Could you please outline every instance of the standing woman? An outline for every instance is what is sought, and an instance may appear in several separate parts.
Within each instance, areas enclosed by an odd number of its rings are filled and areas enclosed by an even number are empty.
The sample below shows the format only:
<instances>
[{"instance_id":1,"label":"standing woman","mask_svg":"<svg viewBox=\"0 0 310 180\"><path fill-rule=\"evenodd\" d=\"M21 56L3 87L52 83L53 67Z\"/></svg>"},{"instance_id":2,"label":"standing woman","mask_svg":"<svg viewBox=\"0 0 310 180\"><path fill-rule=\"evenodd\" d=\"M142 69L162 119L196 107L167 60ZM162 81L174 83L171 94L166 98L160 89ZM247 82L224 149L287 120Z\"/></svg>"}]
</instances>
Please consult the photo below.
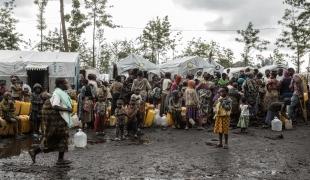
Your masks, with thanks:
<instances>
[{"instance_id":1,"label":"standing woman","mask_svg":"<svg viewBox=\"0 0 310 180\"><path fill-rule=\"evenodd\" d=\"M140 94L144 102L147 100L147 93L150 89L151 91L151 86L147 79L145 77L144 79L143 73L142 71L138 71L137 76L137 77L133 82L132 86L131 91L135 91L136 89L140 89Z\"/></svg>"},{"instance_id":2,"label":"standing woman","mask_svg":"<svg viewBox=\"0 0 310 180\"><path fill-rule=\"evenodd\" d=\"M274 102L277 102L279 97L279 93L278 89L279 87L279 83L277 79L276 78L277 73L276 71L272 71L272 72L269 79L268 78L266 86L267 90L265 97L264 103L264 107L268 109L269 105Z\"/></svg>"},{"instance_id":3,"label":"standing woman","mask_svg":"<svg viewBox=\"0 0 310 180\"><path fill-rule=\"evenodd\" d=\"M81 92L80 96L82 103L82 110L81 117L80 117L82 121L82 128L85 129L85 125L87 124L87 128L91 128L93 120L94 120L93 108L94 104L93 101L95 98L94 89L93 91L93 86L88 83L87 85L83 87Z\"/></svg>"},{"instance_id":4,"label":"standing woman","mask_svg":"<svg viewBox=\"0 0 310 180\"><path fill-rule=\"evenodd\" d=\"M43 119L45 125L45 129L43 138L40 146L32 146L34 147L28 151L34 164L36 161L36 155L42 152L47 153L57 151L59 152L58 158L57 165L66 165L72 162L64 159L64 154L68 151L68 147L69 129L72 124L71 116L70 115L72 111L71 99L70 99L69 95L65 92L68 88L68 81L64 78L57 78L55 82L56 88L51 98L45 101L42 111Z\"/></svg>"},{"instance_id":5,"label":"standing woman","mask_svg":"<svg viewBox=\"0 0 310 180\"><path fill-rule=\"evenodd\" d=\"M110 88L112 95L112 105L111 112L112 110L112 115L114 115L114 112L116 108L116 103L117 101L121 96L122 91L123 87L123 83L121 82L122 80L121 76L117 76L115 80L116 80L111 86L111 90Z\"/></svg>"},{"instance_id":6,"label":"standing woman","mask_svg":"<svg viewBox=\"0 0 310 180\"><path fill-rule=\"evenodd\" d=\"M165 76L162 82L162 94L160 108L160 114L161 116L166 113L166 111L168 107L166 99L168 94L170 90L170 88L172 84L171 77L171 73L167 72L166 71Z\"/></svg>"}]
</instances>

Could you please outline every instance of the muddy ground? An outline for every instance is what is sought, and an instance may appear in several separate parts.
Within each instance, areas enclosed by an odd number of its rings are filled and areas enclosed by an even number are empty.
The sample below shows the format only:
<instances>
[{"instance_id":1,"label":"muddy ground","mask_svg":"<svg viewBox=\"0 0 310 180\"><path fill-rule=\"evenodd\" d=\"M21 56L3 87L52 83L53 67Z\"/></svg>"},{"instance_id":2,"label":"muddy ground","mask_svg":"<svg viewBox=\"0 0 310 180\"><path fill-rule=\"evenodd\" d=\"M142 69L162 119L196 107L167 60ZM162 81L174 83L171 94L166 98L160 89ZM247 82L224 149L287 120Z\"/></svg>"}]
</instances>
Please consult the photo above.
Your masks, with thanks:
<instances>
[{"instance_id":1,"label":"muddy ground","mask_svg":"<svg viewBox=\"0 0 310 180\"><path fill-rule=\"evenodd\" d=\"M277 138L281 133L273 132L269 129L255 128L250 128L247 135L236 134L239 130L236 129L231 131L229 141L230 145L228 150L223 149L219 149L214 146L217 142L217 136L213 134L211 129L199 131L193 129L188 131L171 129L166 130L156 129L144 129L145 134L141 141L137 141L127 140L119 142L109 140L114 137L114 129L109 129L104 140L97 139L89 132L90 143L86 149L74 149L71 147L69 153L65 156L74 161L71 167L63 168L55 166L55 161L58 153L42 154L37 156L37 164L33 165L26 151L31 144L32 139L27 139L23 141L15 142L9 139L1 139L0 148L0 179L93 179L143 179L258 179L310 179L310 125L301 125L292 130L283 132L284 139Z\"/></svg>"}]
</instances>

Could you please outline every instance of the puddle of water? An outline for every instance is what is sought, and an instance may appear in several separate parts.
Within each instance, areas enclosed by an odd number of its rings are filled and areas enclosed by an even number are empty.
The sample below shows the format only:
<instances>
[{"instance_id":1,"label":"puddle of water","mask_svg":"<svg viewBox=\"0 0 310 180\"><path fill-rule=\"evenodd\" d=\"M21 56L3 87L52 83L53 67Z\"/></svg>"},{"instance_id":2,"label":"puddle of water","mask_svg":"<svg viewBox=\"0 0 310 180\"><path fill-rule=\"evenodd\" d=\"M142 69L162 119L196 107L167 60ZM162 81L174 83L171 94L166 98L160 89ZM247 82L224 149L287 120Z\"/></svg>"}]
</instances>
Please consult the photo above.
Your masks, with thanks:
<instances>
[{"instance_id":1,"label":"puddle of water","mask_svg":"<svg viewBox=\"0 0 310 180\"><path fill-rule=\"evenodd\" d=\"M5 139L0 142L1 146L0 151L0 159L2 158L6 158L14 156L16 156L20 155L23 151L27 151L31 146L33 141L32 138L28 137L26 139L20 140L16 140L12 138L13 139Z\"/></svg>"}]
</instances>

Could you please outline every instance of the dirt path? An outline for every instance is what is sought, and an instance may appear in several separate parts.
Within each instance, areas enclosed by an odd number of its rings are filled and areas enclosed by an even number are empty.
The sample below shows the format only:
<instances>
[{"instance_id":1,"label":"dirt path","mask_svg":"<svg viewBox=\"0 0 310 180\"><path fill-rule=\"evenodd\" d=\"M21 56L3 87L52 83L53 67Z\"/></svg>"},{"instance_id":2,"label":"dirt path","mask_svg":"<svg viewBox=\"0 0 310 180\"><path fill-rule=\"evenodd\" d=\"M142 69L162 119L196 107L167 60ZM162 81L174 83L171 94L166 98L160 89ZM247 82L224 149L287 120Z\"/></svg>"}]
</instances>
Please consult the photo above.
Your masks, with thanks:
<instances>
[{"instance_id":1,"label":"dirt path","mask_svg":"<svg viewBox=\"0 0 310 180\"><path fill-rule=\"evenodd\" d=\"M142 142L128 140L120 142L109 141L109 136L113 138L113 130L109 130L106 138L106 142L97 144L89 145L87 149L76 149L69 151L67 157L75 162L68 168L59 168L54 165L57 155L56 153L40 155L38 157L36 165L31 165L31 161L27 153L23 151L16 156L0 159L0 179L116 179L120 178L181 179L279 179L310 179L310 126L300 126L293 130L283 132L284 139L274 139L280 134L267 129L259 129L251 128L248 135L244 135L234 134L239 130L232 130L230 136L230 150L218 149L213 146L216 142L217 136L207 130L203 131L191 130L187 131L170 129L165 131L158 129L154 129L144 130L145 134ZM9 149L0 149L2 152ZM10 149L15 149L11 145ZM28 141L25 142L29 145Z\"/></svg>"}]
</instances>

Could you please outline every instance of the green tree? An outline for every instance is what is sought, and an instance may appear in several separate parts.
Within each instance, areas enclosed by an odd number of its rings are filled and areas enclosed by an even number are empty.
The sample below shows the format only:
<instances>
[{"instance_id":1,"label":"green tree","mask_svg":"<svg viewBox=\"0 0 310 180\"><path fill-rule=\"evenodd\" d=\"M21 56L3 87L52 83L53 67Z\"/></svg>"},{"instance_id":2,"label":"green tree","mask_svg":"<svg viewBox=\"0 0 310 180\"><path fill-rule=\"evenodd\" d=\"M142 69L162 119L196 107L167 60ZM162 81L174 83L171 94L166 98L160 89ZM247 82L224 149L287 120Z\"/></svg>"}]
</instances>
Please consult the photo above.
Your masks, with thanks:
<instances>
[{"instance_id":1,"label":"green tree","mask_svg":"<svg viewBox=\"0 0 310 180\"><path fill-rule=\"evenodd\" d=\"M109 71L109 67L110 63L112 60L112 54L109 48L109 44L105 43L101 45L101 49L98 59L98 69L99 69L101 73L108 73Z\"/></svg>"},{"instance_id":2,"label":"green tree","mask_svg":"<svg viewBox=\"0 0 310 180\"><path fill-rule=\"evenodd\" d=\"M285 12L282 18L279 22L280 25L284 26L284 30L282 30L281 37L278 39L276 44L280 47L284 47L289 48L293 51L296 57L293 61L297 68L297 72L300 73L300 67L303 62L301 59L309 50L310 48L310 3L305 0L285 0L284 2L288 7Z\"/></svg>"},{"instance_id":3,"label":"green tree","mask_svg":"<svg viewBox=\"0 0 310 180\"><path fill-rule=\"evenodd\" d=\"M194 38L190 41L189 41L187 46L183 52L183 57L186 56L197 56L210 60L215 60L221 65L226 68L230 67L233 65L234 55L233 51L230 49L222 47L217 43L214 41L208 42L200 38L196 39Z\"/></svg>"},{"instance_id":4,"label":"green tree","mask_svg":"<svg viewBox=\"0 0 310 180\"><path fill-rule=\"evenodd\" d=\"M258 29L254 29L252 22L249 22L249 23L246 29L244 30L238 30L237 33L242 37L240 38L236 38L236 41L244 44L244 51L241 55L243 59L244 65L245 66L251 65L252 64L251 59L252 59L251 54L253 50L257 50L261 52L262 51L267 49L267 44L268 46L269 42L265 40L261 40L258 35L260 31Z\"/></svg>"},{"instance_id":5,"label":"green tree","mask_svg":"<svg viewBox=\"0 0 310 180\"><path fill-rule=\"evenodd\" d=\"M84 38L81 42L78 50L80 59L80 64L83 66L90 66L90 68L93 64L92 63L92 48L90 47L88 47L88 45L85 39Z\"/></svg>"},{"instance_id":6,"label":"green tree","mask_svg":"<svg viewBox=\"0 0 310 180\"><path fill-rule=\"evenodd\" d=\"M89 19L91 19L93 28L92 36L92 58L93 56L92 62L92 66L95 67L96 67L96 51L95 53L96 45L96 36L97 30L95 29L100 29L106 26L107 27L113 28L117 27L117 26L113 24L112 19L111 21L112 16L106 12L107 6L107 0L85 0L86 9L88 9L89 10L88 15Z\"/></svg>"},{"instance_id":7,"label":"green tree","mask_svg":"<svg viewBox=\"0 0 310 180\"><path fill-rule=\"evenodd\" d=\"M178 33L173 34L171 39L170 40L170 47L172 51L172 59L174 59L175 58L177 53L178 53L177 48L177 46L181 44L182 38L183 38L181 32L176 32Z\"/></svg>"},{"instance_id":8,"label":"green tree","mask_svg":"<svg viewBox=\"0 0 310 180\"><path fill-rule=\"evenodd\" d=\"M257 63L256 66L262 67L274 64L274 59L272 55L271 55L268 57L267 58L261 55L256 55L256 59L257 61L255 62L259 62L261 63Z\"/></svg>"},{"instance_id":9,"label":"green tree","mask_svg":"<svg viewBox=\"0 0 310 180\"><path fill-rule=\"evenodd\" d=\"M22 42L21 37L22 35L17 32L16 31L16 24L18 20L14 18L14 12L13 12L15 5L15 1L14 0L10 0L10 1L5 2L4 6L0 6L0 49L5 50L18 50L19 48L19 43Z\"/></svg>"},{"instance_id":10,"label":"green tree","mask_svg":"<svg viewBox=\"0 0 310 180\"><path fill-rule=\"evenodd\" d=\"M232 67L234 58L234 54L232 50L228 48L222 48L220 49L222 50L218 51L218 55L217 62L225 68L227 68Z\"/></svg>"},{"instance_id":11,"label":"green tree","mask_svg":"<svg viewBox=\"0 0 310 180\"><path fill-rule=\"evenodd\" d=\"M55 28L52 32L51 29L46 36L44 36L42 45L43 49L41 50L46 51L64 51L64 43L60 33L59 29Z\"/></svg>"},{"instance_id":12,"label":"green tree","mask_svg":"<svg viewBox=\"0 0 310 180\"><path fill-rule=\"evenodd\" d=\"M121 41L117 40L113 42L112 42L109 48L111 52L114 57L115 60L117 61L121 59L126 58L128 55L133 54L140 54L140 52L138 48L136 48L135 42L131 40L123 40Z\"/></svg>"},{"instance_id":13,"label":"green tree","mask_svg":"<svg viewBox=\"0 0 310 180\"><path fill-rule=\"evenodd\" d=\"M86 15L81 12L80 7L81 5L79 0L72 0L72 7L71 14L67 14L65 17L66 22L67 22L71 25L68 27L68 31L69 51L72 52L77 52L79 48L82 34L85 33L85 29L90 25L90 23L87 18Z\"/></svg>"},{"instance_id":14,"label":"green tree","mask_svg":"<svg viewBox=\"0 0 310 180\"><path fill-rule=\"evenodd\" d=\"M200 38L196 39L197 38L193 38L192 40L187 43L187 46L183 52L183 55L181 56L197 56L202 57L208 59L210 56L212 49L211 44Z\"/></svg>"},{"instance_id":15,"label":"green tree","mask_svg":"<svg viewBox=\"0 0 310 180\"><path fill-rule=\"evenodd\" d=\"M145 51L144 57L148 59L152 62L155 63L159 63L159 56L165 54L170 47L171 43L171 39L170 38L171 32L170 28L171 26L167 16L165 16L162 20L158 17L154 20L149 21L145 28L144 28L142 36L138 38L142 44L142 50Z\"/></svg>"},{"instance_id":16,"label":"green tree","mask_svg":"<svg viewBox=\"0 0 310 180\"><path fill-rule=\"evenodd\" d=\"M272 54L273 59L276 64L285 64L286 62L286 60L287 54L284 54L280 52L278 48L277 48L273 50L273 56Z\"/></svg>"},{"instance_id":17,"label":"green tree","mask_svg":"<svg viewBox=\"0 0 310 180\"><path fill-rule=\"evenodd\" d=\"M34 0L34 5L35 3L38 7L39 13L37 15L37 21L38 23L37 28L40 32L40 44L39 51L43 51L43 39L44 37L43 32L47 27L46 22L44 16L45 11L48 1L49 0Z\"/></svg>"}]
</instances>

